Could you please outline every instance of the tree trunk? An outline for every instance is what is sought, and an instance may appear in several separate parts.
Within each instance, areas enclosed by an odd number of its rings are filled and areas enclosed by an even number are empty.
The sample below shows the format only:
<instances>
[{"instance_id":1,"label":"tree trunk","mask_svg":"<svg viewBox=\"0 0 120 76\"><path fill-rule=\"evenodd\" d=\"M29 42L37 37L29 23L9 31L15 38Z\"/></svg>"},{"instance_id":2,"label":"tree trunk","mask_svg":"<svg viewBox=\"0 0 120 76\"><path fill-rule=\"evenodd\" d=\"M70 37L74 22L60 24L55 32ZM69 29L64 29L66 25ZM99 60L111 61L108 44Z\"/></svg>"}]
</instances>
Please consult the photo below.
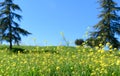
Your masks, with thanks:
<instances>
[{"instance_id":1,"label":"tree trunk","mask_svg":"<svg viewBox=\"0 0 120 76\"><path fill-rule=\"evenodd\" d=\"M12 40L10 40L10 46L9 47L11 51L12 48Z\"/></svg>"},{"instance_id":2,"label":"tree trunk","mask_svg":"<svg viewBox=\"0 0 120 76\"><path fill-rule=\"evenodd\" d=\"M9 14L9 45L10 43L9 47L11 51L12 48L12 31L11 20L11 16Z\"/></svg>"},{"instance_id":3,"label":"tree trunk","mask_svg":"<svg viewBox=\"0 0 120 76\"><path fill-rule=\"evenodd\" d=\"M11 24L9 26L9 30L10 34L9 37L10 43L9 41L10 45L9 47L11 51L12 47L12 35Z\"/></svg>"},{"instance_id":4,"label":"tree trunk","mask_svg":"<svg viewBox=\"0 0 120 76\"><path fill-rule=\"evenodd\" d=\"M11 51L12 47L12 27L11 24L12 26L11 20L12 22L11 18L12 20L11 15L10 11L11 12L10 8L10 2L8 6L9 6L9 16L8 14L9 18L9 45L10 43L9 48Z\"/></svg>"}]
</instances>

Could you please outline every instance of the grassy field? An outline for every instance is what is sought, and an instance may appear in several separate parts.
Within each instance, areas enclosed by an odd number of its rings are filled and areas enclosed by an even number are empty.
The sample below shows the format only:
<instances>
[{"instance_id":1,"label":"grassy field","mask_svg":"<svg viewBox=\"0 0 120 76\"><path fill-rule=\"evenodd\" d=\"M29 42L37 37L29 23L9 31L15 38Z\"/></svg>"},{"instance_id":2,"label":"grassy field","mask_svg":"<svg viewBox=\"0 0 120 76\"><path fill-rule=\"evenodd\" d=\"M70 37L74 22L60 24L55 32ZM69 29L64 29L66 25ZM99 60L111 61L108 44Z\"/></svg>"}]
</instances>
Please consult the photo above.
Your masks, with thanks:
<instances>
[{"instance_id":1,"label":"grassy field","mask_svg":"<svg viewBox=\"0 0 120 76\"><path fill-rule=\"evenodd\" d=\"M93 49L94 48L75 47L56 46L48 46L44 47L32 46L20 46L20 48L19 48L16 46L14 46L14 48L11 53L11 51L9 51L8 46L0 46L0 76L119 76L120 74L120 52L118 51L111 50L109 51L105 51L101 49L97 48Z\"/></svg>"}]
</instances>

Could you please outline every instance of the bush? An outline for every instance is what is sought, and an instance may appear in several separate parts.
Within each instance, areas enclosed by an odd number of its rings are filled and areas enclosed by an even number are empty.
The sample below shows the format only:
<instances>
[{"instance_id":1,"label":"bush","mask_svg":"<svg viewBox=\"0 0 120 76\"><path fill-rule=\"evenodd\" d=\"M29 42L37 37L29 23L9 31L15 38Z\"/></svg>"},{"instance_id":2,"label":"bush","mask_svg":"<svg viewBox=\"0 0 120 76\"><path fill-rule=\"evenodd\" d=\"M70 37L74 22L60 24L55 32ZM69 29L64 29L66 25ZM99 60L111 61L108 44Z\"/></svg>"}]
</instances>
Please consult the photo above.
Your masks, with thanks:
<instances>
[{"instance_id":1,"label":"bush","mask_svg":"<svg viewBox=\"0 0 120 76\"><path fill-rule=\"evenodd\" d=\"M82 45L83 42L84 44L84 40L82 39L76 39L75 42L76 45Z\"/></svg>"}]
</instances>

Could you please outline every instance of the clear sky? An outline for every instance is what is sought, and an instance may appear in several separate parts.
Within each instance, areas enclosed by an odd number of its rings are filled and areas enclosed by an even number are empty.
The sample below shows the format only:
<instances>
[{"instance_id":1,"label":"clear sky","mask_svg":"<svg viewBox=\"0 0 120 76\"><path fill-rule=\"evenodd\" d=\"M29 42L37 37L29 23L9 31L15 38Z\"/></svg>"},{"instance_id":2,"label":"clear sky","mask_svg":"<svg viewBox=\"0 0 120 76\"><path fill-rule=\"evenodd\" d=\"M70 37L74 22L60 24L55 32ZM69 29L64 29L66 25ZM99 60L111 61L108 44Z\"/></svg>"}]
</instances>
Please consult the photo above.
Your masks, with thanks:
<instances>
[{"instance_id":1,"label":"clear sky","mask_svg":"<svg viewBox=\"0 0 120 76\"><path fill-rule=\"evenodd\" d=\"M47 45L58 45L62 43L63 45L65 44L60 33L61 32L63 32L67 40L71 42L70 46L71 45L74 45L74 41L79 38L87 39L86 38L85 33L88 31L90 31L93 25L97 24L99 20L98 17L98 16L100 13L99 5L97 2L97 0L14 0L16 4L17 3L21 7L22 11L23 12L19 12L23 17L22 21L20 23L21 27L22 27L31 32L33 34L26 37L22 37L22 44L27 45L38 45L42 46ZM120 2L119 0L115 0L115 1ZM44 42L48 41L47 42L47 43Z\"/></svg>"}]
</instances>

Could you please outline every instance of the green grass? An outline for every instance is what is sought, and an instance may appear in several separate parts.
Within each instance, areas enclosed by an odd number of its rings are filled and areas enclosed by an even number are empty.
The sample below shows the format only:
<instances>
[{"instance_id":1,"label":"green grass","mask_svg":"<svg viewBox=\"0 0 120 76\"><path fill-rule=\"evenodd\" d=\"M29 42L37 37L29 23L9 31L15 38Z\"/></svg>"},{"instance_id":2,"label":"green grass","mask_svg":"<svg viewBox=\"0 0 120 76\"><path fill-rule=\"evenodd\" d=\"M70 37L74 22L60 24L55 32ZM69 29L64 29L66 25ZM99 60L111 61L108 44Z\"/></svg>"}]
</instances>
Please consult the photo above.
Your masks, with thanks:
<instances>
[{"instance_id":1,"label":"green grass","mask_svg":"<svg viewBox=\"0 0 120 76\"><path fill-rule=\"evenodd\" d=\"M74 47L56 46L48 46L44 47L32 46L15 46L14 45L13 50L9 51L8 46L7 46L3 45L5 46L0 46L0 76L119 76L120 74L120 52L118 51L105 51L101 49L96 49L80 47Z\"/></svg>"}]
</instances>

